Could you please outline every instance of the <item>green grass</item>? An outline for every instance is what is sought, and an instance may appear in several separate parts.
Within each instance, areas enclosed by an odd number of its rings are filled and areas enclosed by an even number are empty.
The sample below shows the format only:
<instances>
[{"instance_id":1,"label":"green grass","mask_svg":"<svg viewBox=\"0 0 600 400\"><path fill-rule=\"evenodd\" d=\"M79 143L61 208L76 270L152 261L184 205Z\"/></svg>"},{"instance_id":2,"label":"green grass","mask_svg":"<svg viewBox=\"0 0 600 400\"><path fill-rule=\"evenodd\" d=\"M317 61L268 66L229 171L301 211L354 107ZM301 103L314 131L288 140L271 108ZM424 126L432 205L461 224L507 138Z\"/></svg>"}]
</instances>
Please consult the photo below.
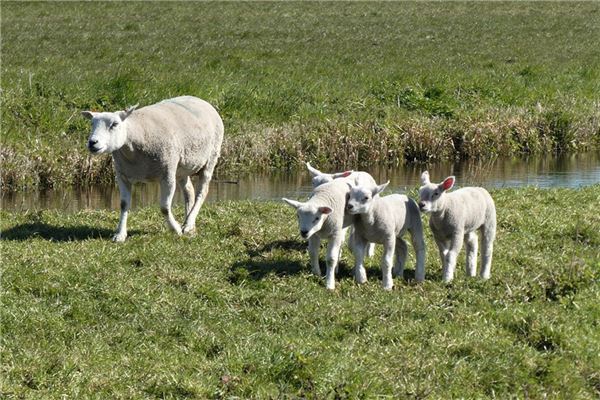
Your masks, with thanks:
<instances>
[{"instance_id":1,"label":"green grass","mask_svg":"<svg viewBox=\"0 0 600 400\"><path fill-rule=\"evenodd\" d=\"M189 93L207 99L219 109L227 127L220 172L265 168L291 168L308 159L324 167L349 167L377 163L396 165L407 161L588 150L600 146L600 116L597 105L600 77L600 7L595 2L367 3L151 3L27 3L3 2L1 18L2 48L2 145L0 149L2 188L11 189L93 183L113 180L109 158L89 159L84 146L90 126L79 114L82 109L115 110L137 103L145 105L173 96Z\"/></svg>"},{"instance_id":2,"label":"green grass","mask_svg":"<svg viewBox=\"0 0 600 400\"><path fill-rule=\"evenodd\" d=\"M600 185L582 189L504 189L492 191L498 210L498 232L490 281L465 278L463 251L453 284L442 285L440 263L427 228L427 280L420 285L397 279L393 292L383 292L377 259L368 261L368 283L356 286L351 275L352 258L345 249L335 292L325 290L323 280L310 275L305 243L299 239L293 210L281 203L240 201L206 204L199 217L199 235L179 238L166 231L158 207L144 208L130 215L131 237L123 244L113 244L109 239L118 219L117 211L83 211L72 214L50 211L12 213L1 211L2 294L0 312L2 317L0 398L322 398L529 398L596 399L600 393L600 216Z\"/></svg>"}]
</instances>

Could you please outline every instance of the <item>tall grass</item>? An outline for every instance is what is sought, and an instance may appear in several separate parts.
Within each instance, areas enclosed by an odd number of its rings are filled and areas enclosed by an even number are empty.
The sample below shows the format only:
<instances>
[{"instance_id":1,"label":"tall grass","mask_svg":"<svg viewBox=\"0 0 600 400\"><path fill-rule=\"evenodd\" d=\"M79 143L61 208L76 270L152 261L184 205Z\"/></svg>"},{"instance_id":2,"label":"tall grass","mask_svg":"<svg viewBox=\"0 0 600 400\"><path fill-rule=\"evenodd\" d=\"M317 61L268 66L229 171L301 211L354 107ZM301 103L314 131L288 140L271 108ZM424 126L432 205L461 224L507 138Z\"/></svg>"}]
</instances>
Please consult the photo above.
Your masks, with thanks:
<instances>
[{"instance_id":1,"label":"tall grass","mask_svg":"<svg viewBox=\"0 0 600 400\"><path fill-rule=\"evenodd\" d=\"M30 399L70 397L81 398L523 398L596 399L600 393L600 285L600 219L597 209L600 193L599 185L579 190L504 189L492 191L498 210L498 230L490 281L464 277L464 251L460 257L455 282L442 285L440 261L427 228L427 280L422 284L396 279L393 292L382 291L378 256L367 262L368 283L358 286L352 281L352 257L344 248L335 293L325 290L323 280L310 275L305 243L299 237L293 209L271 202L228 202L207 204L200 215L198 236L178 238L166 230L158 207L139 210L130 215L131 236L123 245L109 242L118 218L117 211L83 211L73 214L50 211L9 213L0 210L2 277L0 354L1 362L0 398ZM406 278L412 278L412 251Z\"/></svg>"},{"instance_id":2,"label":"tall grass","mask_svg":"<svg viewBox=\"0 0 600 400\"><path fill-rule=\"evenodd\" d=\"M375 163L393 165L418 160L496 156L557 151L580 151L598 148L600 140L599 77L600 9L594 2L424 3L151 3L142 7L135 3L2 3L2 148L2 188L14 188L91 183L113 179L110 163L103 159L88 160L84 144L90 126L78 115L82 109L116 110L138 102L143 106L174 95L193 94L214 103L224 118L227 132L220 172L243 169L290 168L307 159L319 160L319 165L358 166Z\"/></svg>"}]
</instances>

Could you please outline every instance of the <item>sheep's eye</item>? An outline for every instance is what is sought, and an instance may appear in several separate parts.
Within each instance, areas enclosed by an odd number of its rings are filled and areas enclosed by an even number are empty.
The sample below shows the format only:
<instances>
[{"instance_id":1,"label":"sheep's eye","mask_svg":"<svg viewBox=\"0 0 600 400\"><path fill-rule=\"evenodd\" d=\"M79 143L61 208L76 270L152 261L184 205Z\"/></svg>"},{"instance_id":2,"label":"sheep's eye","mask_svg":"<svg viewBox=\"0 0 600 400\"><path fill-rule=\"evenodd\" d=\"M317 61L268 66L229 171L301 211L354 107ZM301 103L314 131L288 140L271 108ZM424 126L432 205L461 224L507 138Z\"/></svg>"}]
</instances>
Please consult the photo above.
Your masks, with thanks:
<instances>
[{"instance_id":1,"label":"sheep's eye","mask_svg":"<svg viewBox=\"0 0 600 400\"><path fill-rule=\"evenodd\" d=\"M117 125L118 127L118 122L114 121L114 123L113 121L109 127L110 130L111 128L111 130L115 128Z\"/></svg>"},{"instance_id":2,"label":"sheep's eye","mask_svg":"<svg viewBox=\"0 0 600 400\"><path fill-rule=\"evenodd\" d=\"M432 196L434 198L440 195L439 194L438 192L434 192Z\"/></svg>"},{"instance_id":3,"label":"sheep's eye","mask_svg":"<svg viewBox=\"0 0 600 400\"><path fill-rule=\"evenodd\" d=\"M316 217L313 222L315 223L319 221L319 217Z\"/></svg>"},{"instance_id":4,"label":"sheep's eye","mask_svg":"<svg viewBox=\"0 0 600 400\"><path fill-rule=\"evenodd\" d=\"M363 198L363 202L367 202L370 198L367 196Z\"/></svg>"}]
</instances>

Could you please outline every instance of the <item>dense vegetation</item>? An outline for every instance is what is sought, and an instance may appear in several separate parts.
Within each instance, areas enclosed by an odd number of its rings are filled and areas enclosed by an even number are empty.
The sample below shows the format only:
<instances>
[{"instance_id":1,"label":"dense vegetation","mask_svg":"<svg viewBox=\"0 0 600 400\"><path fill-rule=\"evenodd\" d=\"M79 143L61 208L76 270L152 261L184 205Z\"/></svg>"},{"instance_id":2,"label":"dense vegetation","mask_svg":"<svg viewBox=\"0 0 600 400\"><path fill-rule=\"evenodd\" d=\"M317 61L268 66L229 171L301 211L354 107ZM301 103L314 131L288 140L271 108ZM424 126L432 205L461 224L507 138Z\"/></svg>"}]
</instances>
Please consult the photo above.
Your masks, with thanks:
<instances>
[{"instance_id":1,"label":"dense vegetation","mask_svg":"<svg viewBox=\"0 0 600 400\"><path fill-rule=\"evenodd\" d=\"M351 278L352 257L344 250L337 289L328 293L322 280L310 275L305 243L299 239L293 210L280 203L243 201L207 204L200 215L199 236L178 238L166 231L158 206L133 212L130 220L131 236L123 245L109 240L118 218L117 212L87 210L72 214L52 211L0 213L2 276L0 355L1 363L0 397L5 398L324 398L526 398L597 399L600 394L600 217L598 213L599 185L579 190L500 189L492 192L498 208L498 232L491 280L467 279L464 275L464 252L460 257L455 283L442 285L440 263L428 228L427 281L420 285L397 279L395 291L383 292L377 258L367 263L369 282L358 287Z\"/></svg>"},{"instance_id":2,"label":"dense vegetation","mask_svg":"<svg viewBox=\"0 0 600 400\"><path fill-rule=\"evenodd\" d=\"M220 174L233 170L296 166L299 161L311 159L323 167L356 166L377 163L392 165L409 161L586 150L599 147L600 39L600 6L595 2L425 3L300 3L177 3L47 2L29 3L1 2L2 134L0 151L2 189L13 189L111 181L112 169L109 157L90 159L84 146L90 126L78 115L82 109L115 110L137 103L145 105L173 96L190 93L206 99L220 109L227 129Z\"/></svg>"}]
</instances>

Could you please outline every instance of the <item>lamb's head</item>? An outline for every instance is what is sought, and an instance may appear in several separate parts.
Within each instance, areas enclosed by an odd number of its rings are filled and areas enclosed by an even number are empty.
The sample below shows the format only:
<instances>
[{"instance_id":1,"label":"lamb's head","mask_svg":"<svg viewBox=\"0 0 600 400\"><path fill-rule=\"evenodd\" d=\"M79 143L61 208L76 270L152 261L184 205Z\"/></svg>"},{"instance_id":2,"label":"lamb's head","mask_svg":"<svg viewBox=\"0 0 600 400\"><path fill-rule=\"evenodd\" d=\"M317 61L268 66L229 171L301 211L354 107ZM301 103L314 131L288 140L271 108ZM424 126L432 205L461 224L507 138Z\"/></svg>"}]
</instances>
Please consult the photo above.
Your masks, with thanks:
<instances>
[{"instance_id":1,"label":"lamb's head","mask_svg":"<svg viewBox=\"0 0 600 400\"><path fill-rule=\"evenodd\" d=\"M369 213L373 205L374 198L380 194L388 185L389 181L388 182L371 188L370 187L358 186L351 182L347 183L350 188L350 190L347 196L346 211L350 214L362 214Z\"/></svg>"},{"instance_id":2,"label":"lamb's head","mask_svg":"<svg viewBox=\"0 0 600 400\"><path fill-rule=\"evenodd\" d=\"M125 121L131 114L136 109L136 105L119 112L99 112L83 111L82 115L91 121L92 127L90 135L88 139L87 147L92 154L111 153L119 149L125 144L127 137L127 133Z\"/></svg>"},{"instance_id":3,"label":"lamb's head","mask_svg":"<svg viewBox=\"0 0 600 400\"><path fill-rule=\"evenodd\" d=\"M353 173L353 170L337 173L331 174L322 172L311 166L309 162L307 162L306 165L312 177L312 183L313 189L323 184L333 181L334 179L347 177Z\"/></svg>"},{"instance_id":4,"label":"lamb's head","mask_svg":"<svg viewBox=\"0 0 600 400\"><path fill-rule=\"evenodd\" d=\"M430 182L429 173L426 171L421 174L421 181L422 185L419 190L419 207L421 211L425 213L436 212L442 210L444 201L444 193L448 190L452 188L455 182L455 177L453 176L447 177L442 183L436 184Z\"/></svg>"},{"instance_id":5,"label":"lamb's head","mask_svg":"<svg viewBox=\"0 0 600 400\"><path fill-rule=\"evenodd\" d=\"M304 203L284 198L282 200L293 207L296 208L300 233L303 238L307 239L320 230L328 215L332 213L333 210L327 206L318 206L314 204Z\"/></svg>"}]
</instances>

